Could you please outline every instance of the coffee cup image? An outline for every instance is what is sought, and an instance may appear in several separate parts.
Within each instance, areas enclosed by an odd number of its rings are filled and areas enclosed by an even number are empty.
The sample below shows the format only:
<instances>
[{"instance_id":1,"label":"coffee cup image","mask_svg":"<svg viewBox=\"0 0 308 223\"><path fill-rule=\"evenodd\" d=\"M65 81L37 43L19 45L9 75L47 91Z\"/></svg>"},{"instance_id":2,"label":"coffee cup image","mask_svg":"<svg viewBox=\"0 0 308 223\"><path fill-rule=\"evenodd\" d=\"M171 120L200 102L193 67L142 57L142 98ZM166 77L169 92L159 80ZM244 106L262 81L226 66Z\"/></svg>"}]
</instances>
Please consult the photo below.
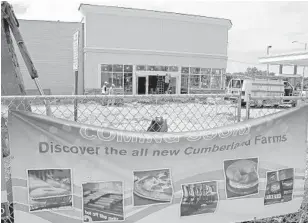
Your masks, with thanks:
<instances>
[{"instance_id":1,"label":"coffee cup image","mask_svg":"<svg viewBox=\"0 0 308 223\"><path fill-rule=\"evenodd\" d=\"M258 193L259 180L257 170L257 163L251 160L246 159L248 160L237 160L227 167L225 174L226 174L226 180L227 198L234 197L244 196ZM232 193L234 194L232 195L228 194L228 191Z\"/></svg>"}]
</instances>

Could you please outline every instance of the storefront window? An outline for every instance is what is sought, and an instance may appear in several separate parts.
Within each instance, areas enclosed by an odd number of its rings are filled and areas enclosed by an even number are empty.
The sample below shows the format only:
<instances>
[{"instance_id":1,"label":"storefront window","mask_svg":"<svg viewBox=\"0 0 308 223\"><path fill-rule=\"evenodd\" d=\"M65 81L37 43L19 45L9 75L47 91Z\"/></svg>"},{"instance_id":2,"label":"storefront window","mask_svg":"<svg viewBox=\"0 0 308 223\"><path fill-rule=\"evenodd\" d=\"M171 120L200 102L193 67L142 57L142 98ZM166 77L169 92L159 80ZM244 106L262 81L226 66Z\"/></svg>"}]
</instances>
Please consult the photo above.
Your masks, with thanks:
<instances>
[{"instance_id":1,"label":"storefront window","mask_svg":"<svg viewBox=\"0 0 308 223\"><path fill-rule=\"evenodd\" d=\"M168 66L162 66L161 69L161 71L168 71Z\"/></svg>"},{"instance_id":2,"label":"storefront window","mask_svg":"<svg viewBox=\"0 0 308 223\"><path fill-rule=\"evenodd\" d=\"M105 82L112 83L110 82L112 79L112 73L106 72L101 72L101 88L103 86Z\"/></svg>"},{"instance_id":3,"label":"storefront window","mask_svg":"<svg viewBox=\"0 0 308 223\"><path fill-rule=\"evenodd\" d=\"M112 72L112 65L104 64L102 64L101 67L101 71L104 72Z\"/></svg>"},{"instance_id":4,"label":"storefront window","mask_svg":"<svg viewBox=\"0 0 308 223\"><path fill-rule=\"evenodd\" d=\"M101 67L101 87L103 86L105 82L108 82L110 84L114 84L115 86L115 88L124 88L124 76L131 77L130 79L132 79L132 75L133 67L132 65L112 64L102 64ZM126 83L127 86L130 86L128 85L130 84Z\"/></svg>"},{"instance_id":5,"label":"storefront window","mask_svg":"<svg viewBox=\"0 0 308 223\"><path fill-rule=\"evenodd\" d=\"M221 87L221 75L212 75L211 80L211 88L214 89L220 89Z\"/></svg>"},{"instance_id":6,"label":"storefront window","mask_svg":"<svg viewBox=\"0 0 308 223\"><path fill-rule=\"evenodd\" d=\"M146 65L137 65L136 68L137 71L146 71Z\"/></svg>"},{"instance_id":7,"label":"storefront window","mask_svg":"<svg viewBox=\"0 0 308 223\"><path fill-rule=\"evenodd\" d=\"M212 74L219 75L221 74L221 69L212 69Z\"/></svg>"},{"instance_id":8,"label":"storefront window","mask_svg":"<svg viewBox=\"0 0 308 223\"><path fill-rule=\"evenodd\" d=\"M210 86L211 76L209 75L201 75L201 88L210 88Z\"/></svg>"},{"instance_id":9,"label":"storefront window","mask_svg":"<svg viewBox=\"0 0 308 223\"><path fill-rule=\"evenodd\" d=\"M124 73L124 93L130 95L132 94L132 73Z\"/></svg>"},{"instance_id":10,"label":"storefront window","mask_svg":"<svg viewBox=\"0 0 308 223\"><path fill-rule=\"evenodd\" d=\"M121 73L113 73L113 82L112 82L115 86L117 88L123 88L123 72Z\"/></svg>"},{"instance_id":11,"label":"storefront window","mask_svg":"<svg viewBox=\"0 0 308 223\"><path fill-rule=\"evenodd\" d=\"M113 82L112 75L113 77L112 73L107 73L106 76L107 74L106 78L107 76L107 82L110 84L114 83Z\"/></svg>"},{"instance_id":12,"label":"storefront window","mask_svg":"<svg viewBox=\"0 0 308 223\"><path fill-rule=\"evenodd\" d=\"M193 74L200 74L200 68L192 67L190 69L190 73Z\"/></svg>"},{"instance_id":13,"label":"storefront window","mask_svg":"<svg viewBox=\"0 0 308 223\"><path fill-rule=\"evenodd\" d=\"M193 88L199 88L200 84L200 75L190 75L190 87Z\"/></svg>"},{"instance_id":14,"label":"storefront window","mask_svg":"<svg viewBox=\"0 0 308 223\"><path fill-rule=\"evenodd\" d=\"M211 74L211 68L201 68L201 74Z\"/></svg>"},{"instance_id":15,"label":"storefront window","mask_svg":"<svg viewBox=\"0 0 308 223\"><path fill-rule=\"evenodd\" d=\"M188 84L188 88L191 89L222 89L224 86L222 82L224 81L225 77L224 78L225 70L225 69L214 68L210 68L188 67L182 67L181 71L182 81L182 89L184 89L186 85L185 78L189 79ZM187 74L188 78L184 76ZM188 92L190 92L189 89Z\"/></svg>"},{"instance_id":16,"label":"storefront window","mask_svg":"<svg viewBox=\"0 0 308 223\"><path fill-rule=\"evenodd\" d=\"M164 70L164 66L154 66L154 71L163 71Z\"/></svg>"},{"instance_id":17,"label":"storefront window","mask_svg":"<svg viewBox=\"0 0 308 223\"><path fill-rule=\"evenodd\" d=\"M176 66L171 66L167 67L169 69L166 71L173 72L178 72L178 67Z\"/></svg>"},{"instance_id":18,"label":"storefront window","mask_svg":"<svg viewBox=\"0 0 308 223\"><path fill-rule=\"evenodd\" d=\"M113 70L111 71L116 72L123 72L123 65L121 65L115 64L117 65L113 65Z\"/></svg>"},{"instance_id":19,"label":"storefront window","mask_svg":"<svg viewBox=\"0 0 308 223\"><path fill-rule=\"evenodd\" d=\"M188 92L188 85L189 75L185 74L182 74L181 77L181 94L187 94Z\"/></svg>"},{"instance_id":20,"label":"storefront window","mask_svg":"<svg viewBox=\"0 0 308 223\"><path fill-rule=\"evenodd\" d=\"M133 66L131 65L124 65L124 72L133 72Z\"/></svg>"},{"instance_id":21,"label":"storefront window","mask_svg":"<svg viewBox=\"0 0 308 223\"><path fill-rule=\"evenodd\" d=\"M183 74L189 74L189 67L182 67L181 72Z\"/></svg>"},{"instance_id":22,"label":"storefront window","mask_svg":"<svg viewBox=\"0 0 308 223\"><path fill-rule=\"evenodd\" d=\"M147 66L146 70L149 71L155 71L155 66L147 65Z\"/></svg>"}]
</instances>

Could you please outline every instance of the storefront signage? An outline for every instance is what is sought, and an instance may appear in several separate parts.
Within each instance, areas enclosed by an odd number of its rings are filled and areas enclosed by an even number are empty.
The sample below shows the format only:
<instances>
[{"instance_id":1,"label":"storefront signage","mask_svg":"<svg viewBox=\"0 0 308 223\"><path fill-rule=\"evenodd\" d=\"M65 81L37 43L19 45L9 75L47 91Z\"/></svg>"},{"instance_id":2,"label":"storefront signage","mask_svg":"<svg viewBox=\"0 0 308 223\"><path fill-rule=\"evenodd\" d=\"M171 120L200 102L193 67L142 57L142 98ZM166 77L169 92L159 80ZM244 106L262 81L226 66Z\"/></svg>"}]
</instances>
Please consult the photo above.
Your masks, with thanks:
<instances>
[{"instance_id":1,"label":"storefront signage","mask_svg":"<svg viewBox=\"0 0 308 223\"><path fill-rule=\"evenodd\" d=\"M76 31L74 35L73 36L73 70L76 71L78 70L79 58L79 31Z\"/></svg>"}]
</instances>

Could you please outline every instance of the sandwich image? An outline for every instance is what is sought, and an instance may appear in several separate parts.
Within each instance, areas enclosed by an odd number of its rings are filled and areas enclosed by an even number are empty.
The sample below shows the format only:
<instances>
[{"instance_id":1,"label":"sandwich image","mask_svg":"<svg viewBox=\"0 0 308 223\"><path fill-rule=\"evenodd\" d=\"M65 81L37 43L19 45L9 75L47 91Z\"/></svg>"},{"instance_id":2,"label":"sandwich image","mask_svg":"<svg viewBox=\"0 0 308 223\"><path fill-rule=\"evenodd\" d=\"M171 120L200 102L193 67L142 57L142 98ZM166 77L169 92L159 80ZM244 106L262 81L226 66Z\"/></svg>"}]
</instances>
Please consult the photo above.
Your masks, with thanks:
<instances>
[{"instance_id":1,"label":"sandwich image","mask_svg":"<svg viewBox=\"0 0 308 223\"><path fill-rule=\"evenodd\" d=\"M293 179L289 179L289 180L282 181L282 185L284 189L292 189L293 187Z\"/></svg>"},{"instance_id":2,"label":"sandwich image","mask_svg":"<svg viewBox=\"0 0 308 223\"><path fill-rule=\"evenodd\" d=\"M259 182L257 170L257 162L255 162L251 160L237 160L227 167L226 172L226 186L227 190L235 195L239 196L243 196L258 193L258 188ZM235 197L237 196L233 196L231 197Z\"/></svg>"}]
</instances>

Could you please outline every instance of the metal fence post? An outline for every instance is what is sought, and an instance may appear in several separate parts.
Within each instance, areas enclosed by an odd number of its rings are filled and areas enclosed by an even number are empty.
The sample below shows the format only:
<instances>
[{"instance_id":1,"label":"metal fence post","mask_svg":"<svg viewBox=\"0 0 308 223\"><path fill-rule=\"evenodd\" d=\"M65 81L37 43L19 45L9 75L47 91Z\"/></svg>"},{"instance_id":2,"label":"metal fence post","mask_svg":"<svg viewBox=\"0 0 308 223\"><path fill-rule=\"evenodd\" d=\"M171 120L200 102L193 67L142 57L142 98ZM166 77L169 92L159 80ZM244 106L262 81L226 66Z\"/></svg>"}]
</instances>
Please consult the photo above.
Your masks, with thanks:
<instances>
[{"instance_id":1,"label":"metal fence post","mask_svg":"<svg viewBox=\"0 0 308 223\"><path fill-rule=\"evenodd\" d=\"M250 117L250 101L251 95L249 94L247 98L246 105L246 119L247 121Z\"/></svg>"},{"instance_id":2,"label":"metal fence post","mask_svg":"<svg viewBox=\"0 0 308 223\"><path fill-rule=\"evenodd\" d=\"M238 99L238 103L237 108L238 108L237 117L237 121L240 122L241 120L241 105L242 107L241 100L241 91L239 91Z\"/></svg>"},{"instance_id":3,"label":"metal fence post","mask_svg":"<svg viewBox=\"0 0 308 223\"><path fill-rule=\"evenodd\" d=\"M305 212L303 210L300 216L299 223L304 223L304 222L305 218L304 220L305 216Z\"/></svg>"},{"instance_id":4,"label":"metal fence post","mask_svg":"<svg viewBox=\"0 0 308 223\"><path fill-rule=\"evenodd\" d=\"M74 97L74 121L77 122L78 120L78 101L76 97ZM76 70L75 73L75 87L74 91L75 90L74 94L75 96L78 95L78 70Z\"/></svg>"}]
</instances>

